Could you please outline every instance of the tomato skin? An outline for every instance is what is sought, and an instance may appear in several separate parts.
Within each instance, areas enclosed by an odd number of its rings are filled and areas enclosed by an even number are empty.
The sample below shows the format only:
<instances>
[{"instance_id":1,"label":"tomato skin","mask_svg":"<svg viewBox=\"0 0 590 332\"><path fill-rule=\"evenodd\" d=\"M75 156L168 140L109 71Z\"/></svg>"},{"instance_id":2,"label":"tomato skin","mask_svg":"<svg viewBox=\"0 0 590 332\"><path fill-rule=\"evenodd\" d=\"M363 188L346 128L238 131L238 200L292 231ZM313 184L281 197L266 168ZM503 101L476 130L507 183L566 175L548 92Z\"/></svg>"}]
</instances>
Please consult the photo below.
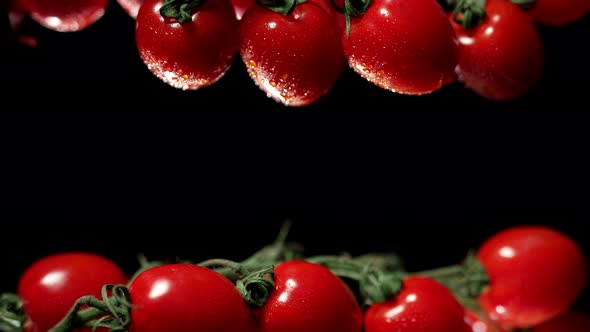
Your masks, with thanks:
<instances>
[{"instance_id":1,"label":"tomato skin","mask_svg":"<svg viewBox=\"0 0 590 332\"><path fill-rule=\"evenodd\" d=\"M61 32L72 32L82 30L93 24L103 17L109 2L109 0L21 0L22 4L29 14L32 19L41 25L49 29Z\"/></svg>"},{"instance_id":2,"label":"tomato skin","mask_svg":"<svg viewBox=\"0 0 590 332\"><path fill-rule=\"evenodd\" d=\"M417 95L430 93L455 80L454 70L458 60L457 47L454 32L446 18L446 14L436 0L374 0L363 15L351 18L350 35L346 36L346 28L342 33L343 50L351 68L367 80L384 89L399 93Z\"/></svg>"},{"instance_id":3,"label":"tomato skin","mask_svg":"<svg viewBox=\"0 0 590 332\"><path fill-rule=\"evenodd\" d=\"M590 13L590 1L586 0L536 0L532 12L533 19L538 23L550 26L560 26L570 24L582 19L582 18Z\"/></svg>"},{"instance_id":4,"label":"tomato skin","mask_svg":"<svg viewBox=\"0 0 590 332\"><path fill-rule=\"evenodd\" d=\"M580 332L587 331L590 326L590 315L586 312L572 308L567 311L552 319L530 329L533 332Z\"/></svg>"},{"instance_id":5,"label":"tomato skin","mask_svg":"<svg viewBox=\"0 0 590 332\"><path fill-rule=\"evenodd\" d=\"M345 68L345 60L342 53L342 47L339 37L341 31L336 22L321 6L313 2L306 2L296 6L291 14L283 15L261 6L253 6L245 12L240 22L239 32L240 46L240 54L250 76L257 86L271 98L287 106L306 106L316 101L330 91Z\"/></svg>"},{"instance_id":6,"label":"tomato skin","mask_svg":"<svg viewBox=\"0 0 590 332\"><path fill-rule=\"evenodd\" d=\"M490 318L506 328L525 328L537 325L555 317L566 310L581 293L587 281L587 262L580 247L573 239L558 231L547 227L530 225L513 227L501 231L488 238L478 250L477 256L488 274L491 282L479 298L480 305Z\"/></svg>"},{"instance_id":7,"label":"tomato skin","mask_svg":"<svg viewBox=\"0 0 590 332\"><path fill-rule=\"evenodd\" d=\"M139 10L136 20L136 42L139 53L143 61L152 73L170 86L184 90L196 90L213 84L223 77L232 64L237 54L237 20L228 0L209 0L194 10L191 21L180 23L175 18L165 18L161 16L159 11L163 4L163 0L146 0Z\"/></svg>"},{"instance_id":8,"label":"tomato skin","mask_svg":"<svg viewBox=\"0 0 590 332\"><path fill-rule=\"evenodd\" d=\"M139 9L143 3L145 1L143 0L116 0L119 4L129 16L135 19L137 16Z\"/></svg>"},{"instance_id":9,"label":"tomato skin","mask_svg":"<svg viewBox=\"0 0 590 332\"><path fill-rule=\"evenodd\" d=\"M415 276L410 276L404 280L401 291L389 300L371 305L365 312L364 327L364 332L390 332L394 331L415 332L427 331L432 332L470 332L471 330L464 320L465 310L450 291L443 285L433 279Z\"/></svg>"},{"instance_id":10,"label":"tomato skin","mask_svg":"<svg viewBox=\"0 0 590 332\"><path fill-rule=\"evenodd\" d=\"M466 308L465 317L465 321L470 327L473 332L508 332L487 319L484 319L485 315L479 315L472 311Z\"/></svg>"},{"instance_id":11,"label":"tomato skin","mask_svg":"<svg viewBox=\"0 0 590 332\"><path fill-rule=\"evenodd\" d=\"M159 332L164 331L187 332L225 332L229 331L256 332L258 328L248 307L232 282L220 274L207 268L192 264L178 263L159 266L147 270L139 274L131 283L129 287L131 302L135 307L131 309L131 324L128 332Z\"/></svg>"},{"instance_id":12,"label":"tomato skin","mask_svg":"<svg viewBox=\"0 0 590 332\"><path fill-rule=\"evenodd\" d=\"M275 267L275 288L268 299L264 306L254 311L262 332L360 332L362 327L362 311L353 293L344 282L324 266L306 261L293 260L284 262Z\"/></svg>"},{"instance_id":13,"label":"tomato skin","mask_svg":"<svg viewBox=\"0 0 590 332\"><path fill-rule=\"evenodd\" d=\"M104 257L92 253L80 252L65 252L46 256L36 261L27 268L20 277L18 284L18 294L24 302L25 312L30 320L29 326L32 331L40 332L47 331L61 320L72 307L77 299L83 296L92 295L100 299L102 287L107 284L124 284L128 283L128 278L121 268L112 261ZM91 327L84 330L90 331Z\"/></svg>"},{"instance_id":14,"label":"tomato skin","mask_svg":"<svg viewBox=\"0 0 590 332\"><path fill-rule=\"evenodd\" d=\"M465 29L454 21L450 13L449 18L459 41L459 63L457 69L458 80L466 87L482 97L495 101L510 101L522 96L535 88L542 79L544 66L544 51L541 37L530 15L508 0L487 0L485 9L487 14L482 23L476 27Z\"/></svg>"}]
</instances>

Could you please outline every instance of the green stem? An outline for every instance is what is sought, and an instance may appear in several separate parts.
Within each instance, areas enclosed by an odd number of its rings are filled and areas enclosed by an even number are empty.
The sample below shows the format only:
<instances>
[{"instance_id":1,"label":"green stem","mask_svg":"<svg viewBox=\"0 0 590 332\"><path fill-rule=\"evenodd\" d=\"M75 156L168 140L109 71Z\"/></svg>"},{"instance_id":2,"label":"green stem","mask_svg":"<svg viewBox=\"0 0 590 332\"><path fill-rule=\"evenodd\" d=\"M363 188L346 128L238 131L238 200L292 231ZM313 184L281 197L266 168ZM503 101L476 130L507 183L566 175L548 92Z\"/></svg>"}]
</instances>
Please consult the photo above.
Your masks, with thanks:
<instances>
[{"instance_id":1,"label":"green stem","mask_svg":"<svg viewBox=\"0 0 590 332\"><path fill-rule=\"evenodd\" d=\"M250 273L248 269L241 263L225 259L217 258L216 258L203 261L197 264L198 265L204 267L210 268L214 270L223 275L234 283L238 280L246 276Z\"/></svg>"},{"instance_id":2,"label":"green stem","mask_svg":"<svg viewBox=\"0 0 590 332\"><path fill-rule=\"evenodd\" d=\"M23 330L23 326L27 319L24 309L22 301L18 295L13 293L4 293L0 295L0 332L20 332Z\"/></svg>"},{"instance_id":3,"label":"green stem","mask_svg":"<svg viewBox=\"0 0 590 332\"><path fill-rule=\"evenodd\" d=\"M160 14L165 17L175 18L178 22L182 23L187 22L192 20L193 10L198 7L204 4L208 0L164 0L164 4L160 9Z\"/></svg>"}]
</instances>

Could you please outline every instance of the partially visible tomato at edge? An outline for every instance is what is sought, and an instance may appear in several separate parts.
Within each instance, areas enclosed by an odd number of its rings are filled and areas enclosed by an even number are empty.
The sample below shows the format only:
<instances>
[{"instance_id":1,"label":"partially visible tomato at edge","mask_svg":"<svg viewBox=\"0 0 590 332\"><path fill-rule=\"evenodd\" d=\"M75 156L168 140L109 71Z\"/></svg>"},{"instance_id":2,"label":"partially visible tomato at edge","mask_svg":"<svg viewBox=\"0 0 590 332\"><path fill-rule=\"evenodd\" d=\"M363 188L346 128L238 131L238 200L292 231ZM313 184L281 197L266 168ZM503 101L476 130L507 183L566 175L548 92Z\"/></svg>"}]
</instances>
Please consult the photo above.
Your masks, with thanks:
<instances>
[{"instance_id":1,"label":"partially visible tomato at edge","mask_svg":"<svg viewBox=\"0 0 590 332\"><path fill-rule=\"evenodd\" d=\"M81 252L64 252L43 257L31 264L22 274L18 283L17 293L24 303L25 312L30 320L29 325L33 331L42 332L49 330L64 317L80 297L90 295L94 296L100 299L103 286L107 284L124 284L128 283L128 277L116 263L108 258L93 253ZM91 331L91 328L85 328L84 331Z\"/></svg>"},{"instance_id":2,"label":"partially visible tomato at edge","mask_svg":"<svg viewBox=\"0 0 590 332\"><path fill-rule=\"evenodd\" d=\"M590 330L590 313L576 308L572 308L557 317L532 328L531 327L531 332L582 332Z\"/></svg>"},{"instance_id":3,"label":"partially visible tomato at edge","mask_svg":"<svg viewBox=\"0 0 590 332\"><path fill-rule=\"evenodd\" d=\"M561 26L573 23L581 19L590 13L590 1L586 0L536 0L531 12L534 20L538 23L550 26Z\"/></svg>"},{"instance_id":4,"label":"partially visible tomato at edge","mask_svg":"<svg viewBox=\"0 0 590 332\"><path fill-rule=\"evenodd\" d=\"M581 294L587 283L587 261L581 248L572 237L549 227L530 225L523 225L505 229L489 237L478 250L477 256L490 278L489 286L484 290L479 299L480 306L492 320L507 328L530 328L556 317L567 310Z\"/></svg>"}]
</instances>

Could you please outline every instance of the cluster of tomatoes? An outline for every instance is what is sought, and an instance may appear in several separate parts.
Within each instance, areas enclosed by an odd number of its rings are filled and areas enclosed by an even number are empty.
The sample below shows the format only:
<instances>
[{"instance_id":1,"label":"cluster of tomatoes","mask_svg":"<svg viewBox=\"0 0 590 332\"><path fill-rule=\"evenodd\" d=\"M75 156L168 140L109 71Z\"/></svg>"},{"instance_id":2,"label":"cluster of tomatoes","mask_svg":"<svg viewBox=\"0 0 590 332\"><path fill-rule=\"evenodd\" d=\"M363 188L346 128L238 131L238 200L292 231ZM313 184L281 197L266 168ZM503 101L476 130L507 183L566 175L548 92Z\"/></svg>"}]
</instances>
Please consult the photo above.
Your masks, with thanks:
<instances>
[{"instance_id":1,"label":"cluster of tomatoes","mask_svg":"<svg viewBox=\"0 0 590 332\"><path fill-rule=\"evenodd\" d=\"M283 240L273 243L241 262L213 259L198 263L185 261L163 262L142 261L141 268L130 277L109 258L86 252L68 252L49 255L31 264L21 275L17 292L0 296L0 332L24 331L35 332L91 331L93 327L101 331L160 332L165 331L240 332L448 332L517 331L524 329L535 332L583 332L590 326L590 316L575 305L587 283L587 260L581 248L571 237L545 226L522 225L505 229L491 236L461 264L426 271L410 272L404 270L398 256L371 254L359 256L303 256Z\"/></svg>"},{"instance_id":2,"label":"cluster of tomatoes","mask_svg":"<svg viewBox=\"0 0 590 332\"><path fill-rule=\"evenodd\" d=\"M268 97L288 106L303 106L311 104L329 92L345 69L349 67L369 82L395 93L415 95L429 94L456 80L482 97L498 101L512 100L526 94L536 86L543 76L544 52L538 25L561 26L580 20L590 12L590 2L578 0L284 0L116 0L136 22L136 42L140 57L154 75L175 88L195 90L213 84L223 77L237 57L243 61L252 80ZM7 0L11 9L13 25L26 14L48 29L66 32L78 31L91 25L103 16L110 0Z\"/></svg>"}]
</instances>

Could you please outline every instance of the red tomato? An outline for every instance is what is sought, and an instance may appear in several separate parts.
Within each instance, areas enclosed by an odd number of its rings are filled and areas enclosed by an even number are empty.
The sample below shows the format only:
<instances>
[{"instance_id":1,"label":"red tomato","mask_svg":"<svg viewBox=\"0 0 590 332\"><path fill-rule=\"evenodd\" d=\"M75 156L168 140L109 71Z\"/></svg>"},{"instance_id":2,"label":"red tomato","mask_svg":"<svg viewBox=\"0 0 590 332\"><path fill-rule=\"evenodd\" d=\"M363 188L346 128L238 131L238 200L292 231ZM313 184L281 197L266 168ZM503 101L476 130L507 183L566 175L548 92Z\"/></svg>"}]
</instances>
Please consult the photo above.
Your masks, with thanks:
<instances>
[{"instance_id":1,"label":"red tomato","mask_svg":"<svg viewBox=\"0 0 590 332\"><path fill-rule=\"evenodd\" d=\"M473 332L508 332L487 319L484 319L485 315L480 315L470 310L466 310L465 315L465 321L470 327Z\"/></svg>"},{"instance_id":2,"label":"red tomato","mask_svg":"<svg viewBox=\"0 0 590 332\"><path fill-rule=\"evenodd\" d=\"M360 332L362 327L362 311L353 293L343 281L324 266L306 261L293 260L284 262L276 266L274 279L275 287L265 305L255 311L262 332Z\"/></svg>"},{"instance_id":3,"label":"red tomato","mask_svg":"<svg viewBox=\"0 0 590 332\"><path fill-rule=\"evenodd\" d=\"M590 13L590 0L536 0L532 11L533 19L537 22L545 25L554 26L559 26L569 24L577 21L581 19L585 16Z\"/></svg>"},{"instance_id":4,"label":"red tomato","mask_svg":"<svg viewBox=\"0 0 590 332\"><path fill-rule=\"evenodd\" d=\"M164 0L146 0L139 10L136 20L136 42L140 56L150 71L164 82L176 88L184 90L194 90L211 85L223 77L231 65L237 54L237 20L228 0L209 0L194 9L191 21L181 23L174 18L165 18L159 13Z\"/></svg>"},{"instance_id":5,"label":"red tomato","mask_svg":"<svg viewBox=\"0 0 590 332\"><path fill-rule=\"evenodd\" d=\"M128 283L128 278L118 265L106 258L95 254L82 252L69 252L50 255L40 259L29 266L20 277L18 285L18 294L24 302L25 312L33 324L31 330L39 332L47 331L61 320L72 307L77 299L83 296L92 295L100 299L102 287L107 284L124 284ZM84 331L91 331L90 327Z\"/></svg>"},{"instance_id":6,"label":"red tomato","mask_svg":"<svg viewBox=\"0 0 590 332\"><path fill-rule=\"evenodd\" d=\"M237 19L240 20L245 12L249 8L257 5L255 1L256 0L231 0L232 5L234 9L235 13Z\"/></svg>"},{"instance_id":7,"label":"red tomato","mask_svg":"<svg viewBox=\"0 0 590 332\"><path fill-rule=\"evenodd\" d=\"M553 229L541 226L519 226L506 229L488 238L478 250L477 256L487 272L490 279L489 287L484 290L479 300L481 306L491 319L508 328L524 328L537 325L555 317L566 310L582 292L587 280L587 262L578 244L571 238Z\"/></svg>"},{"instance_id":8,"label":"red tomato","mask_svg":"<svg viewBox=\"0 0 590 332\"><path fill-rule=\"evenodd\" d=\"M586 312L576 309L569 309L569 310L560 315L559 316L541 324L530 329L533 332L582 332L587 331L590 327L590 315Z\"/></svg>"},{"instance_id":9,"label":"red tomato","mask_svg":"<svg viewBox=\"0 0 590 332\"><path fill-rule=\"evenodd\" d=\"M455 297L445 286L434 280L426 277L411 276L405 279L399 293L387 301L371 305L366 311L364 322L364 332L390 332L394 331L415 332L422 332L426 331L433 332L471 332L470 327L464 322L465 310Z\"/></svg>"},{"instance_id":10,"label":"red tomato","mask_svg":"<svg viewBox=\"0 0 590 332\"><path fill-rule=\"evenodd\" d=\"M41 25L49 29L62 32L72 32L82 30L93 24L103 17L109 2L108 0L20 0L32 19Z\"/></svg>"},{"instance_id":11,"label":"red tomato","mask_svg":"<svg viewBox=\"0 0 590 332\"><path fill-rule=\"evenodd\" d=\"M339 37L340 29L331 16L318 3L306 2L296 6L291 14L284 15L261 6L252 7L246 11L240 22L239 34L240 42L240 54L250 76L258 87L274 100L288 106L305 106L311 104L329 92L345 68L345 62Z\"/></svg>"},{"instance_id":12,"label":"red tomato","mask_svg":"<svg viewBox=\"0 0 590 332\"><path fill-rule=\"evenodd\" d=\"M226 332L230 331L255 332L258 328L249 308L233 283L222 275L207 268L192 264L179 263L160 266L148 269L139 274L130 284L129 289L132 304L130 332L160 332L164 331L187 332Z\"/></svg>"},{"instance_id":13,"label":"red tomato","mask_svg":"<svg viewBox=\"0 0 590 332\"><path fill-rule=\"evenodd\" d=\"M459 43L459 64L457 68L458 80L466 87L481 96L491 100L500 101L509 101L524 95L534 88L542 78L544 62L544 52L541 37L529 14L520 9L516 4L506 0L487 0L485 9L487 14L482 23L475 27L469 29L465 29L454 21L449 14L449 19L455 30Z\"/></svg>"},{"instance_id":14,"label":"red tomato","mask_svg":"<svg viewBox=\"0 0 590 332\"><path fill-rule=\"evenodd\" d=\"M137 16L139 9L143 3L145 1L143 0L116 0L119 4L125 11L130 16L135 19Z\"/></svg>"},{"instance_id":15,"label":"red tomato","mask_svg":"<svg viewBox=\"0 0 590 332\"><path fill-rule=\"evenodd\" d=\"M351 18L350 35L346 37L346 29L343 30L342 36L344 52L351 68L367 80L385 89L404 94L420 95L432 92L455 79L454 70L457 64L457 46L453 31L442 8L436 0L373 0L368 9L363 15Z\"/></svg>"}]
</instances>

